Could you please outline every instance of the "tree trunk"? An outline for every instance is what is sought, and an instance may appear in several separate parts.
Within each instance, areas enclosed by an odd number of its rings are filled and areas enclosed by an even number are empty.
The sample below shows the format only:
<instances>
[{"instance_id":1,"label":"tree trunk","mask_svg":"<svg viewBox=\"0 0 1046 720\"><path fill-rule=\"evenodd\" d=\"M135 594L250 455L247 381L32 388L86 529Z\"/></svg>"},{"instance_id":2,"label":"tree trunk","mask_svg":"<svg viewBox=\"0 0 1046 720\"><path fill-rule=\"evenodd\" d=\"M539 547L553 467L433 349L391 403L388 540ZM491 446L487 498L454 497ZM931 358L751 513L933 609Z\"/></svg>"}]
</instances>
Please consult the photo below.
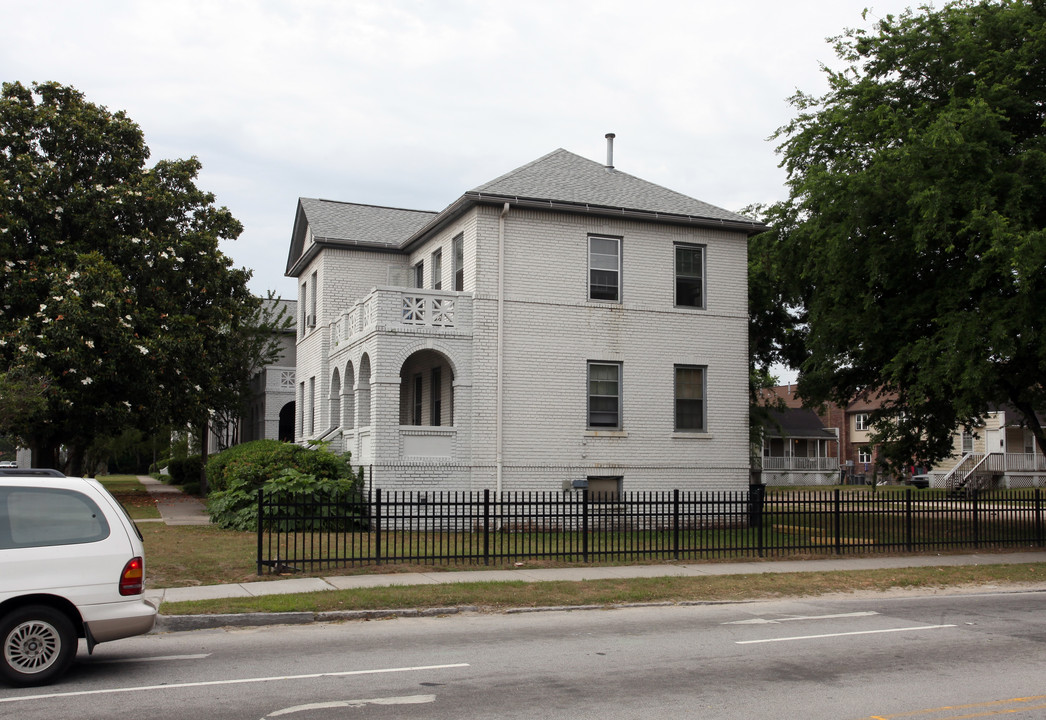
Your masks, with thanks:
<instances>
[{"instance_id":1,"label":"tree trunk","mask_svg":"<svg viewBox=\"0 0 1046 720\"><path fill-rule=\"evenodd\" d=\"M200 455L201 459L200 482L200 491L203 496L207 495L209 491L206 475L206 467L208 454L209 436L209 423L206 418L202 425L202 433L200 446L201 448Z\"/></svg>"},{"instance_id":2,"label":"tree trunk","mask_svg":"<svg viewBox=\"0 0 1046 720\"><path fill-rule=\"evenodd\" d=\"M30 442L31 460L31 468L38 468L57 469L58 465L58 451L59 445L55 442L40 440L34 440Z\"/></svg>"}]
</instances>

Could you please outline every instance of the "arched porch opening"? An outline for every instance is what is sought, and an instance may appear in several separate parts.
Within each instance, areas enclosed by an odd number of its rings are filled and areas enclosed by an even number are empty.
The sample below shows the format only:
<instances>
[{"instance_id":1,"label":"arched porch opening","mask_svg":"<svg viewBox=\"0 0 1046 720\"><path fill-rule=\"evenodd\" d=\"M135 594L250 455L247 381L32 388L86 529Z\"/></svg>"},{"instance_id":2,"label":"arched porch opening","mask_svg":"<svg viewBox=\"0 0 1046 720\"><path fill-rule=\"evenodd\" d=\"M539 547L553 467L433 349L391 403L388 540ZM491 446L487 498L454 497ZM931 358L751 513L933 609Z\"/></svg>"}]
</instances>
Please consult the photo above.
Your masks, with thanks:
<instances>
[{"instance_id":1,"label":"arched porch opening","mask_svg":"<svg viewBox=\"0 0 1046 720\"><path fill-rule=\"evenodd\" d=\"M426 349L415 352L404 361L400 371L400 425L411 426L449 427L454 425L454 404L453 369L447 357L438 351Z\"/></svg>"},{"instance_id":2,"label":"arched porch opening","mask_svg":"<svg viewBox=\"0 0 1046 720\"><path fill-rule=\"evenodd\" d=\"M282 442L294 442L295 420L295 402L292 401L285 404L281 409L279 415L278 439Z\"/></svg>"}]
</instances>

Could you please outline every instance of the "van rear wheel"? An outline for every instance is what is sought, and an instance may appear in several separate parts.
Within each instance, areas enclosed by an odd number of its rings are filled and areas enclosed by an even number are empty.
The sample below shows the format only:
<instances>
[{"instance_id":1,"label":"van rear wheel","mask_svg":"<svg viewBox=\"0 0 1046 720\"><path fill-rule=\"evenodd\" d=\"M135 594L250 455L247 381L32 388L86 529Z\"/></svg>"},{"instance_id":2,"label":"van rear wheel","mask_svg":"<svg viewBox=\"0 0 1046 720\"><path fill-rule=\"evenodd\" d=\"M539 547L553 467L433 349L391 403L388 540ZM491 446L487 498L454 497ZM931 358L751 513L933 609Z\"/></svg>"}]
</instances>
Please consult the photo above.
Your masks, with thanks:
<instances>
[{"instance_id":1,"label":"van rear wheel","mask_svg":"<svg viewBox=\"0 0 1046 720\"><path fill-rule=\"evenodd\" d=\"M74 658L77 647L77 635L73 624L65 614L49 606L29 606L12 611L0 621L0 675L11 684L21 686L42 685L52 681L66 670Z\"/></svg>"}]
</instances>

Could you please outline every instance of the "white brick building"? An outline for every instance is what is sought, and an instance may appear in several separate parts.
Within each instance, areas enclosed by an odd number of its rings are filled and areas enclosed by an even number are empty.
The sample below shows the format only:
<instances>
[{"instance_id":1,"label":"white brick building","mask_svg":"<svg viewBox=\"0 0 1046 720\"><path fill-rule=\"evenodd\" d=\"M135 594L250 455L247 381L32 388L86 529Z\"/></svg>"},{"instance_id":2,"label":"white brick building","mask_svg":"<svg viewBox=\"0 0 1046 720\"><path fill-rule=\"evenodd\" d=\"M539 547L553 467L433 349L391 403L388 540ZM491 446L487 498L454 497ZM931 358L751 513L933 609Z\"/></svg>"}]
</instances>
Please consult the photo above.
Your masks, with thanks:
<instances>
[{"instance_id":1,"label":"white brick building","mask_svg":"<svg viewBox=\"0 0 1046 720\"><path fill-rule=\"evenodd\" d=\"M589 483L592 490L747 489L749 474L747 374L747 237L762 225L560 149L469 192L439 214L300 198L286 272L299 281L296 440L323 439L352 454L352 464L373 465L375 486L388 489L481 490L559 490Z\"/></svg>"}]
</instances>

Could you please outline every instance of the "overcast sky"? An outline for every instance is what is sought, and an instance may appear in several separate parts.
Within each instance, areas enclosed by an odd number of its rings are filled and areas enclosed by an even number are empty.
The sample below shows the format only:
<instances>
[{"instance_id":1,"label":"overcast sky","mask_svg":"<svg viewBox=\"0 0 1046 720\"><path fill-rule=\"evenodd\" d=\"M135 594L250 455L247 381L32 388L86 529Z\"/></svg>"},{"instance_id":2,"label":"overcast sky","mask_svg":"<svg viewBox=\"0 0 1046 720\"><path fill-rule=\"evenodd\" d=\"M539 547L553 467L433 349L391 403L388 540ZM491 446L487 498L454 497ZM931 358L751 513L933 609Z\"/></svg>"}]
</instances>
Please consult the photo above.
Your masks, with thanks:
<instances>
[{"instance_id":1,"label":"overcast sky","mask_svg":"<svg viewBox=\"0 0 1046 720\"><path fill-rule=\"evenodd\" d=\"M0 0L0 77L5 81L56 81L76 87L91 101L126 113L143 128L153 159L199 157L204 167L198 182L245 225L241 238L223 247L237 265L253 269L252 290L296 297L295 283L284 275L297 197L304 196L424 210L441 210L467 190L561 147L599 162L605 160L605 133L614 131L616 168L730 210L784 198L783 176L769 136L794 115L786 100L798 89L820 93L826 85L819 64L839 65L826 39L851 26L870 27L874 18L900 12L911 3L894 0L737 0L733 2L644 0L409 1L405 0Z\"/></svg>"}]
</instances>

